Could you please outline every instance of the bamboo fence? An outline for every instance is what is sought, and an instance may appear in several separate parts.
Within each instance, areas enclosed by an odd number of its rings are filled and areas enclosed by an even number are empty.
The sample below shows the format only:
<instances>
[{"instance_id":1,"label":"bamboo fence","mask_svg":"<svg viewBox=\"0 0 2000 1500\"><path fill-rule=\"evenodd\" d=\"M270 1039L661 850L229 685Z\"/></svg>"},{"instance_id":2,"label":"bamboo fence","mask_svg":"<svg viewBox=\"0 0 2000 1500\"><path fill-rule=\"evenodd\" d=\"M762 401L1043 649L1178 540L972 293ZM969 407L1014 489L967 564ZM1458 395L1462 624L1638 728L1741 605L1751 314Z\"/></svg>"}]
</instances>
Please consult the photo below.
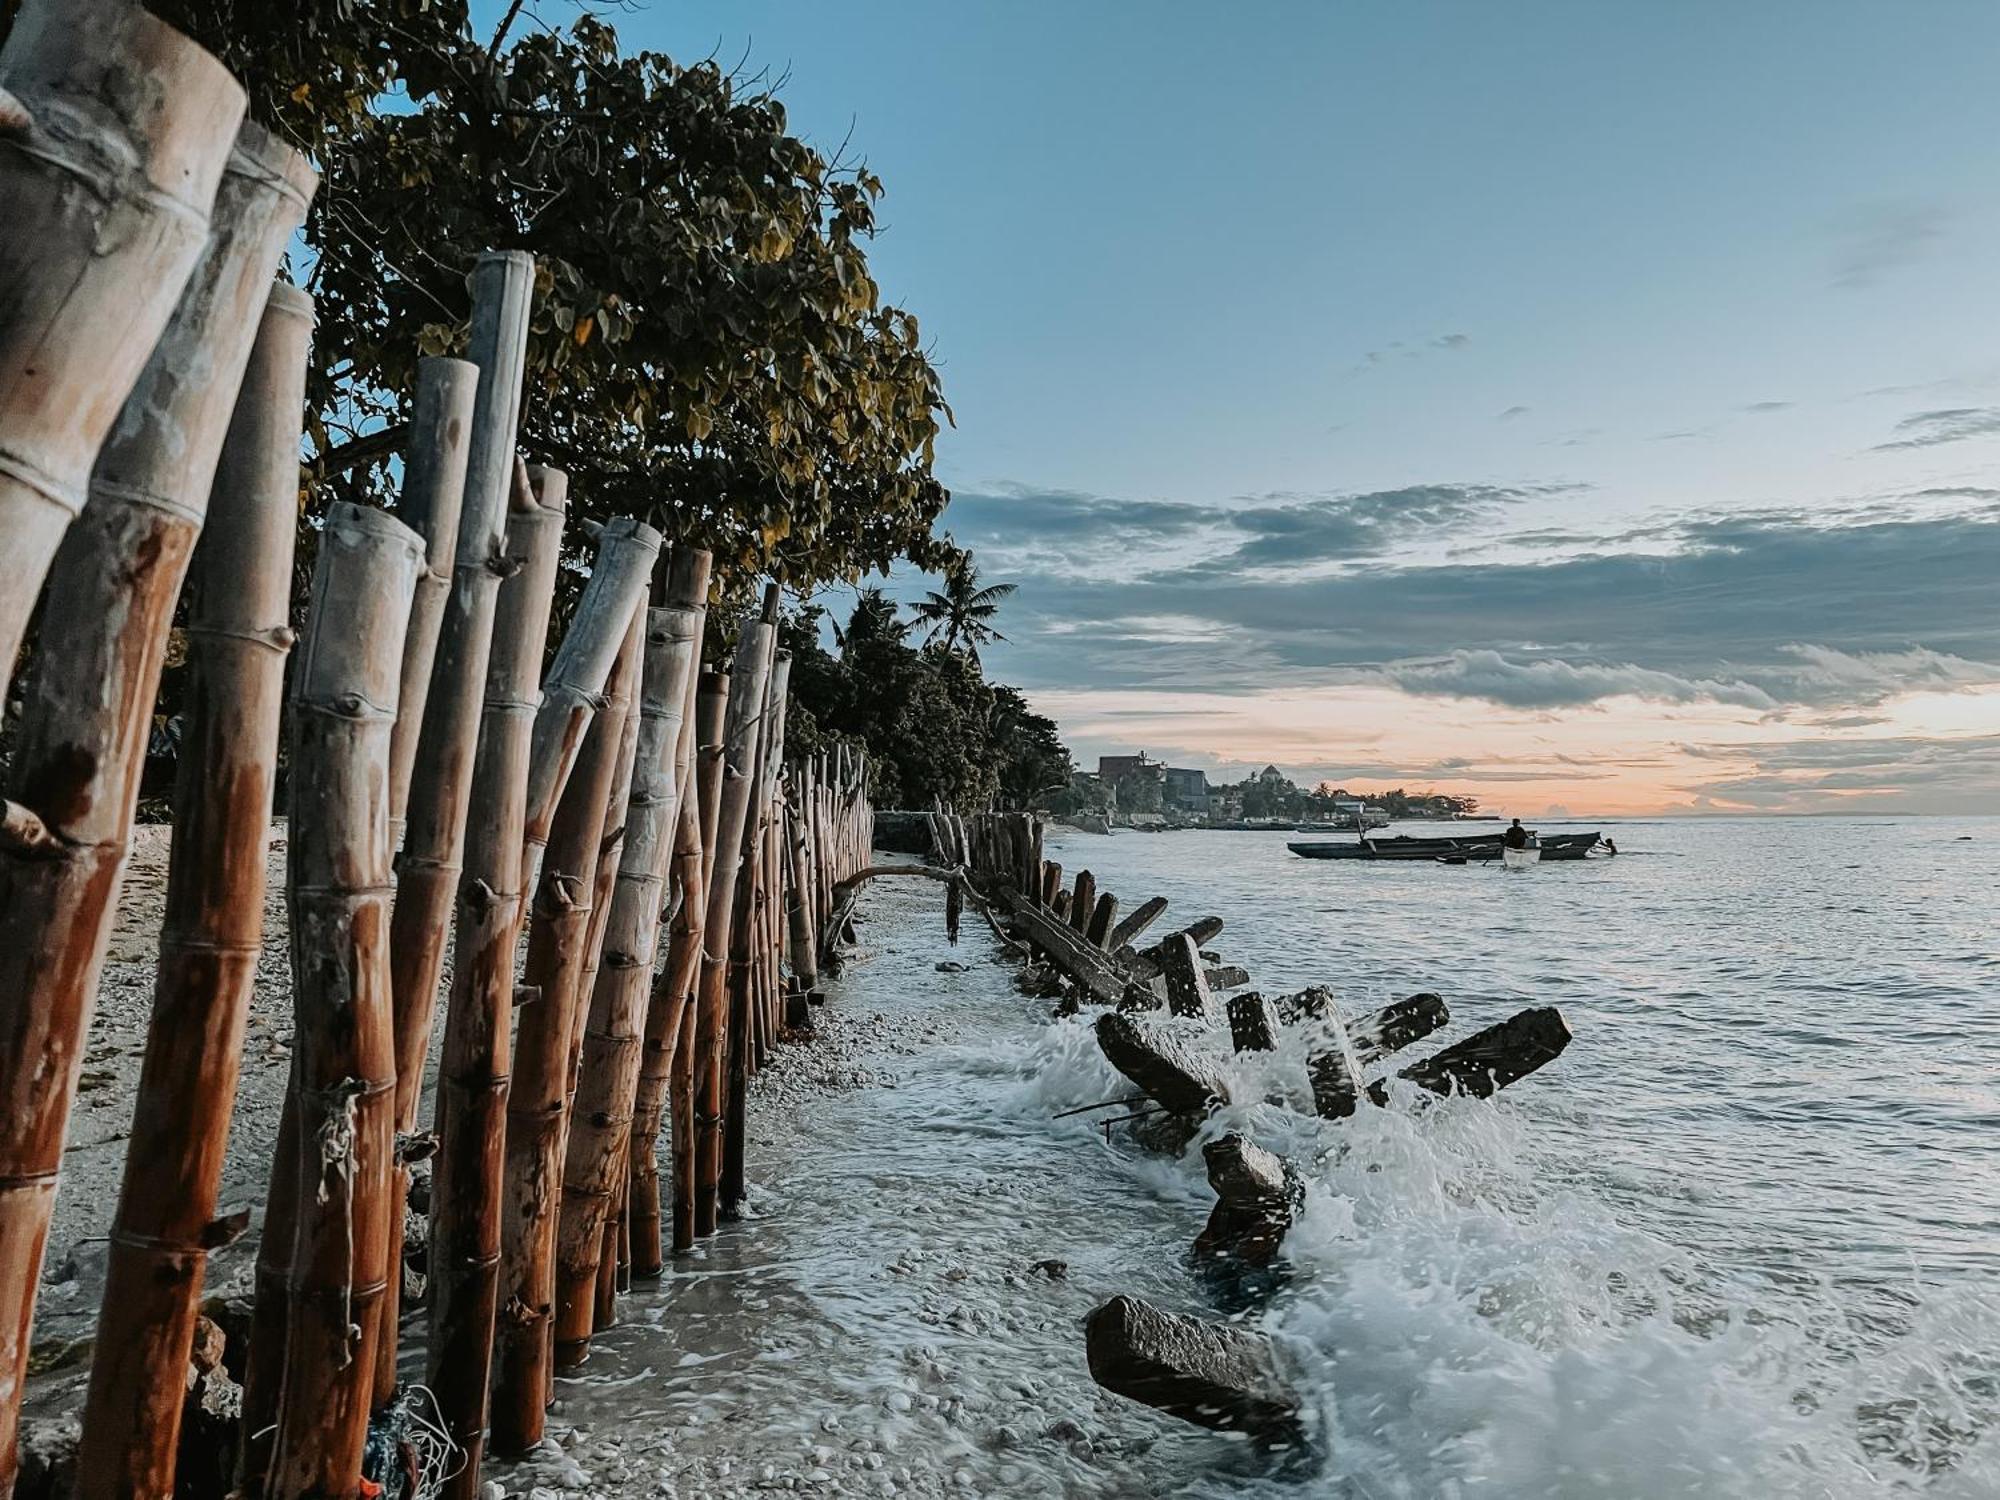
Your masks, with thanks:
<instances>
[{"instance_id":1,"label":"bamboo fence","mask_svg":"<svg viewBox=\"0 0 2000 1500\"><path fill-rule=\"evenodd\" d=\"M628 518L601 527L578 608L551 641L566 480L516 454L534 261L514 251L479 258L464 357L421 363L395 512L340 503L326 515L286 696L311 299L274 275L317 185L302 159L242 119L243 95L215 62L127 0L29 0L0 60L0 210L23 229L0 250L0 687L40 610L0 837L0 1400L0 1495L11 1494L36 1295L77 1075L120 883L160 673L185 578L188 669L160 962L83 1413L78 1495L166 1497L187 1480L186 1419L207 1257L247 1225L217 1205L260 948L280 743L289 746L285 883L294 1043L241 1343L242 1413L229 1466L244 1497L358 1496L398 1476L363 1472L368 1438L410 1409L397 1348L410 1335L450 1443L449 1462L419 1476L418 1494L477 1495L486 1443L514 1452L540 1439L558 1365L583 1359L632 1273L657 1277L740 1197L747 1146L744 1089L811 1004L871 837L865 763L842 750L789 763L775 584L743 617L727 672L701 670L713 598L708 555ZM59 99L103 93L83 144L52 128ZM69 188L84 149L122 164L87 204ZM403 1308L404 1276L422 1269L427 1305ZM435 1149L427 1196L412 1196L412 1169ZM428 1056L446 973L442 1047Z\"/></svg>"}]
</instances>

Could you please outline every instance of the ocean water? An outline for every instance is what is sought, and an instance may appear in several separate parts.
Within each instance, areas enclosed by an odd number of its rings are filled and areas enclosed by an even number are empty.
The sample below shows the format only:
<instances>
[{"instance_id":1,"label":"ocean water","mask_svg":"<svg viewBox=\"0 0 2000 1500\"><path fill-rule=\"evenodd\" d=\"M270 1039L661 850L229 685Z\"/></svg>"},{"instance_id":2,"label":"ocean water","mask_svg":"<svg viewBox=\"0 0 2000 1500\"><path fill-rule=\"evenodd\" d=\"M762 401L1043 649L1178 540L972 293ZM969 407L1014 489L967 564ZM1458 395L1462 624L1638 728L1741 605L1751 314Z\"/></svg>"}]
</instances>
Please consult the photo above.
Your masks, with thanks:
<instances>
[{"instance_id":1,"label":"ocean water","mask_svg":"<svg viewBox=\"0 0 2000 1500\"><path fill-rule=\"evenodd\" d=\"M1054 835L1050 854L1132 904L1165 894L1169 926L1213 913L1228 923L1215 946L1266 992L1330 984L1351 1016L1421 988L1442 993L1455 1016L1444 1042L1531 1004L1559 1004L1577 1037L1562 1059L1490 1102L1404 1099L1333 1125L1271 1098L1304 1104L1303 1038L1241 1066L1242 1099L1204 1132L1240 1128L1299 1164L1309 1187L1281 1291L1238 1317L1278 1339L1310 1409L1319 1457L1306 1473L1271 1474L1240 1441L1196 1431L1097 1391L1083 1369L1081 1316L1118 1291L1221 1317L1184 1261L1211 1202L1197 1146L1169 1159L1061 1111L1130 1092L1100 1058L1087 1025L1017 995L977 919L949 954L930 882L877 881L863 903L862 949L830 1001L880 1023L847 1058L872 1080L772 1118L753 1157L756 1215L647 1292L564 1400L581 1421L669 1434L658 1493L720 1493L733 1484L884 1495L1492 1498L2000 1496L2000 1096L1999 821L1670 820L1612 826L1620 858L1529 869L1304 862L1275 834ZM724 1455L730 1431L752 1435L750 1466Z\"/></svg>"}]
</instances>

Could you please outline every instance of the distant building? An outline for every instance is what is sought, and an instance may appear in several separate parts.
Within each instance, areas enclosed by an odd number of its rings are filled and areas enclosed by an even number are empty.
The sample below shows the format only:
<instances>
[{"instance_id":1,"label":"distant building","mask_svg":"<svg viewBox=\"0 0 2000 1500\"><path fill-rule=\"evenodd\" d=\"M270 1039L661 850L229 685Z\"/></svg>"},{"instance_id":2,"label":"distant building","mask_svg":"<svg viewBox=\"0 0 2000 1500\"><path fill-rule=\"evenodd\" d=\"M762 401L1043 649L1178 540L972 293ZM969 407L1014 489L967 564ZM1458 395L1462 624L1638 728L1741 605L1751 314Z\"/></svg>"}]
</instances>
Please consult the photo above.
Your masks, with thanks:
<instances>
[{"instance_id":1,"label":"distant building","mask_svg":"<svg viewBox=\"0 0 2000 1500\"><path fill-rule=\"evenodd\" d=\"M1164 772L1163 800L1166 804L1184 812L1205 816L1209 809L1209 790L1205 772L1199 769L1165 767Z\"/></svg>"},{"instance_id":2,"label":"distant building","mask_svg":"<svg viewBox=\"0 0 2000 1500\"><path fill-rule=\"evenodd\" d=\"M1097 775L1104 781L1113 782L1128 776L1164 769L1159 762L1153 761L1144 752L1131 755L1110 755L1100 756Z\"/></svg>"}]
</instances>

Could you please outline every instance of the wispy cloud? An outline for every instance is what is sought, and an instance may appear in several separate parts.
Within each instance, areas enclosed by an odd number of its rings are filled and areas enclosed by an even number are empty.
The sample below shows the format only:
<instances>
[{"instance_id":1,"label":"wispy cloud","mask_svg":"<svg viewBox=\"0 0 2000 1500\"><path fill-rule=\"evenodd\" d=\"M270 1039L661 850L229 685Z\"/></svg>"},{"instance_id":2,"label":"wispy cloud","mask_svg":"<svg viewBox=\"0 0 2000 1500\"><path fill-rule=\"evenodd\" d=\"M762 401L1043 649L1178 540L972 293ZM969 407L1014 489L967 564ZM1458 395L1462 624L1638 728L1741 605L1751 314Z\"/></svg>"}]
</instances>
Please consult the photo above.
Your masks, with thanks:
<instances>
[{"instance_id":1,"label":"wispy cloud","mask_svg":"<svg viewBox=\"0 0 2000 1500\"><path fill-rule=\"evenodd\" d=\"M1902 436L1876 445L1874 452L1931 447L2000 433L2000 406L1938 409L1915 413L1899 422L1894 430Z\"/></svg>"},{"instance_id":2,"label":"wispy cloud","mask_svg":"<svg viewBox=\"0 0 2000 1500\"><path fill-rule=\"evenodd\" d=\"M1891 201L1862 206L1835 227L1834 287L1855 290L1872 287L1892 273L1917 263L1934 250L1944 235L1951 215L1942 205L1917 201Z\"/></svg>"}]
</instances>

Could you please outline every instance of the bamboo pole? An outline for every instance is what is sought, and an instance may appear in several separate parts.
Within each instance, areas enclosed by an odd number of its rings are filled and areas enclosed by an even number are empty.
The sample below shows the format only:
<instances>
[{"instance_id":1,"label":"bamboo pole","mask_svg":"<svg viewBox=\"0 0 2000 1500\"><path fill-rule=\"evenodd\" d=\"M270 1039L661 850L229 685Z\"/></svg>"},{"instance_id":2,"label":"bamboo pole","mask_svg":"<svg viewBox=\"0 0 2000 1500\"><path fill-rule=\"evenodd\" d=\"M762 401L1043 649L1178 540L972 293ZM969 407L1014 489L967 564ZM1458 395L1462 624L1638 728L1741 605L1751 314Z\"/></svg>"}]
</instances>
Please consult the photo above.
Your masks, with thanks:
<instances>
[{"instance_id":1,"label":"bamboo pole","mask_svg":"<svg viewBox=\"0 0 2000 1500\"><path fill-rule=\"evenodd\" d=\"M726 1056L734 1029L728 982L728 961L733 939L733 920L751 798L758 769L756 754L766 701L765 688L774 647L777 587L767 587L761 616L745 625L733 660L724 735L724 760L712 867L708 886L698 998L703 1011L701 1030L706 1054L696 1060L697 1162L695 1216L697 1236L713 1235L717 1226L724 1153L723 1127L727 1093Z\"/></svg>"},{"instance_id":2,"label":"bamboo pole","mask_svg":"<svg viewBox=\"0 0 2000 1500\"><path fill-rule=\"evenodd\" d=\"M374 1312L381 1295L393 1144L393 1050L389 964L388 761L410 603L423 560L423 538L385 513L341 502L332 508L321 536L311 610L304 633L292 702L287 884L295 1010L294 1070L300 1191L290 1272L284 1371L269 1495L275 1500L355 1495L372 1393Z\"/></svg>"},{"instance_id":3,"label":"bamboo pole","mask_svg":"<svg viewBox=\"0 0 2000 1500\"><path fill-rule=\"evenodd\" d=\"M592 924L595 878L609 804L621 770L618 761L638 674L646 610L635 606L600 712L595 715L553 821L532 912L523 984L538 997L521 1009L513 1078L508 1097L503 1182L502 1272L492 1415L492 1443L499 1453L520 1453L540 1442L553 1367L550 1328L554 1290L554 1246L570 1053L578 1017L578 986Z\"/></svg>"},{"instance_id":4,"label":"bamboo pole","mask_svg":"<svg viewBox=\"0 0 2000 1500\"><path fill-rule=\"evenodd\" d=\"M672 559L665 607L650 611L642 689L641 728L628 807L628 829L604 934L603 953L581 1039L578 1079L565 1149L561 1212L558 1229L554 1348L559 1368L587 1359L605 1233L624 1172L646 1000L657 945L662 899L680 792L674 775L691 680L698 667L710 565L708 553L683 548Z\"/></svg>"},{"instance_id":5,"label":"bamboo pole","mask_svg":"<svg viewBox=\"0 0 2000 1500\"><path fill-rule=\"evenodd\" d=\"M534 888L555 811L591 720L601 702L606 681L627 636L632 618L644 599L663 542L659 531L630 517L616 517L601 528L593 570L544 684L532 732L524 822L526 889Z\"/></svg>"},{"instance_id":6,"label":"bamboo pole","mask_svg":"<svg viewBox=\"0 0 2000 1500\"><path fill-rule=\"evenodd\" d=\"M445 607L451 590L470 439L479 382L479 368L465 360L431 357L420 362L416 403L410 438L404 452L405 478L397 517L426 538L426 566L414 596L401 673L398 717L391 740L390 829L392 851L400 848L412 777Z\"/></svg>"},{"instance_id":7,"label":"bamboo pole","mask_svg":"<svg viewBox=\"0 0 2000 1500\"><path fill-rule=\"evenodd\" d=\"M684 789L676 822L670 874L674 898L666 964L654 981L647 1010L628 1157L629 1166L625 1218L630 1248L626 1259L632 1276L652 1280L663 1272L662 1208L658 1164L658 1142L664 1108L670 1093L684 1019L699 967L701 922L704 906L702 827L703 802L694 776L699 754L699 692L696 710L684 716L679 779Z\"/></svg>"},{"instance_id":8,"label":"bamboo pole","mask_svg":"<svg viewBox=\"0 0 2000 1500\"><path fill-rule=\"evenodd\" d=\"M218 1233L214 1218L241 1048L263 929L267 847L289 627L301 419L313 304L305 294L281 282L272 289L217 470L208 527L194 554L185 721L153 1008L110 1249L78 1454L77 1494L90 1500L171 1494L182 1413L183 1385L208 1250Z\"/></svg>"},{"instance_id":9,"label":"bamboo pole","mask_svg":"<svg viewBox=\"0 0 2000 1500\"><path fill-rule=\"evenodd\" d=\"M221 446L282 249L303 216L315 182L303 159L247 123L217 195L209 247L92 472L90 501L57 550L41 631L45 646L27 701L0 838L0 1493L13 1473L16 1406L66 1125L120 879L171 615L205 512Z\"/></svg>"},{"instance_id":10,"label":"bamboo pole","mask_svg":"<svg viewBox=\"0 0 2000 1500\"><path fill-rule=\"evenodd\" d=\"M397 1056L397 1129L401 1136L415 1131L452 903L461 868L470 783L498 589L504 568L508 498L515 480L514 446L534 270L533 257L516 251L482 254L473 274L473 304L467 356L479 374L449 595L446 599L410 782L392 918L392 954ZM392 1216L383 1335L378 1341L377 1400L385 1400L394 1386L402 1251L402 1215ZM407 1197L408 1169L399 1162L395 1179L398 1204ZM256 1393L246 1380L246 1412Z\"/></svg>"},{"instance_id":11,"label":"bamboo pole","mask_svg":"<svg viewBox=\"0 0 2000 1500\"><path fill-rule=\"evenodd\" d=\"M764 822L768 816L775 758L781 754L785 700L790 668L790 653L774 650L765 683L765 703L760 719L757 751L736 918L729 954L729 984L731 1009L730 1072L724 1132L719 1215L728 1221L737 1218L744 1194L747 1147L747 1089L754 1066L759 1005L756 958L766 873Z\"/></svg>"},{"instance_id":12,"label":"bamboo pole","mask_svg":"<svg viewBox=\"0 0 2000 1500\"><path fill-rule=\"evenodd\" d=\"M704 673L697 701L697 784L700 818L698 834L700 857L698 908L689 913L692 935L691 973L674 1063L671 1088L674 1180L673 1243L676 1254L691 1249L696 1237L697 1167L697 1059L706 1059L717 1050L709 1029L712 1023L699 1002L699 978L720 805L729 681L722 673Z\"/></svg>"},{"instance_id":13,"label":"bamboo pole","mask_svg":"<svg viewBox=\"0 0 2000 1500\"><path fill-rule=\"evenodd\" d=\"M217 60L129 0L26 0L0 55L0 93L11 105L0 129L0 401L0 700L6 697L33 607L63 536L83 508L93 464L168 323L209 237L209 215L245 106L245 94ZM0 1439L0 1483L10 1444Z\"/></svg>"},{"instance_id":14,"label":"bamboo pole","mask_svg":"<svg viewBox=\"0 0 2000 1500\"><path fill-rule=\"evenodd\" d=\"M502 582L495 619L471 790L480 815L468 828L456 916L452 984L439 1067L437 1116L439 1143L432 1186L427 1375L443 1424L465 1457L443 1492L467 1500L477 1495L486 1434L490 1358L495 1328L501 1232L501 1177L525 843L524 828L537 690L561 547L568 478L558 469L532 470L532 505L516 505L506 531L508 574Z\"/></svg>"}]
</instances>

